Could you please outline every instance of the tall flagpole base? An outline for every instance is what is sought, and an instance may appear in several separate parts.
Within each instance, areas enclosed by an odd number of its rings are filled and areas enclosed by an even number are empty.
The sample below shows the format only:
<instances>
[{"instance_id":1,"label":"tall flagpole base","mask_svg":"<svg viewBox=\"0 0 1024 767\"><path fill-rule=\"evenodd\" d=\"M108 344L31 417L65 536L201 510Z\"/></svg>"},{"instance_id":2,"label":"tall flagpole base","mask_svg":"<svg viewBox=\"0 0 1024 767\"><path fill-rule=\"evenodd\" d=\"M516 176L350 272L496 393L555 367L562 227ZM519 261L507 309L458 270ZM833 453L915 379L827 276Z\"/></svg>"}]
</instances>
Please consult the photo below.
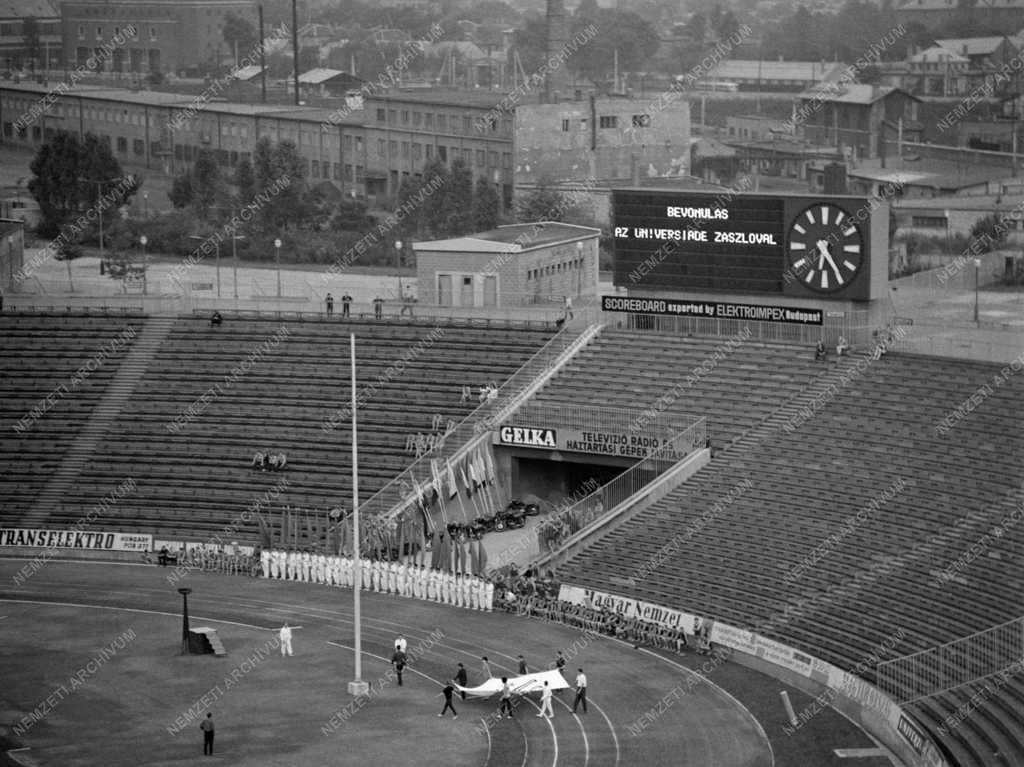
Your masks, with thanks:
<instances>
[{"instance_id":1,"label":"tall flagpole base","mask_svg":"<svg viewBox=\"0 0 1024 767\"><path fill-rule=\"evenodd\" d=\"M349 682L348 681L347 689L349 694L355 697L363 697L369 695L369 683L362 680L354 680Z\"/></svg>"}]
</instances>

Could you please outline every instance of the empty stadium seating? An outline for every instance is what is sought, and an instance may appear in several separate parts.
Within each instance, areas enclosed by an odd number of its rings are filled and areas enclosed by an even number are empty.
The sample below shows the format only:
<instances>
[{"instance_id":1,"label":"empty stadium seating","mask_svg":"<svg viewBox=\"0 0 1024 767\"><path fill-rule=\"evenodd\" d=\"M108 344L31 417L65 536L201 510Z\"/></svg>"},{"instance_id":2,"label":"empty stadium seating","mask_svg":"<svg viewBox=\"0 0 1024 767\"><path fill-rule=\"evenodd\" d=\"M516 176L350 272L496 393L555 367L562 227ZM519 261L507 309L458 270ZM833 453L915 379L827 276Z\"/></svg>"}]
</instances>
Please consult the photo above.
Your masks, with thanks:
<instances>
[{"instance_id":1,"label":"empty stadium seating","mask_svg":"<svg viewBox=\"0 0 1024 767\"><path fill-rule=\"evenodd\" d=\"M549 339L553 331L489 327L378 323L288 323L236 320L213 329L205 319L181 318L172 326L119 415L48 524L71 524L92 510L95 526L196 536L233 528L235 537L254 538L255 522L236 526L241 511L287 506L317 508L351 503L349 332L356 333L361 496L365 499L414 460L406 448L406 435L431 433L435 416L458 421L474 408L477 401L461 402L461 386L504 381ZM95 338L73 328L73 322L41 318L25 325L24 343L7 342L4 384L7 396L43 389L61 380L90 349L121 326L113 321L90 320ZM27 510L45 477L59 464L63 440L88 413L95 397L71 398L42 419L33 443L4 444L12 466L4 484L11 492L4 513L8 522ZM283 473L253 471L249 464L256 450L284 451L289 461ZM102 509L104 498L129 477L138 481L135 490L121 501ZM46 338L59 337L52 354L33 356ZM26 383L23 358L39 371L37 383ZM94 395L103 385L98 377L91 381ZM327 422L337 415L336 429Z\"/></svg>"},{"instance_id":2,"label":"empty stadium seating","mask_svg":"<svg viewBox=\"0 0 1024 767\"><path fill-rule=\"evenodd\" d=\"M623 585L639 571L650 574L632 587L616 585L613 590L747 626L872 679L874 664L866 661L895 635L904 635L891 654L900 655L943 643L1024 614L1024 523L994 532L1020 498L1024 447L1024 375L993 383L1001 366L892 354L879 363L852 357L816 381L808 352L782 347L741 348L723 358L670 407L708 417L710 430L727 445L748 428L755 427L690 481L569 562L560 574L566 582L607 590L610 576ZM540 397L548 402L571 401L593 381L606 383L606 392L629 391L643 407L707 360L720 341L604 333L600 349L587 349L574 369L554 379ZM973 716L939 738L965 764L1024 764L1024 736L1003 688ZM933 732L969 691L963 689L912 707ZM756 425L782 403L789 417L781 424ZM654 555L669 541L679 548L662 564ZM955 415L972 396L983 400L964 417ZM969 552L987 533L989 542L981 553Z\"/></svg>"}]
</instances>

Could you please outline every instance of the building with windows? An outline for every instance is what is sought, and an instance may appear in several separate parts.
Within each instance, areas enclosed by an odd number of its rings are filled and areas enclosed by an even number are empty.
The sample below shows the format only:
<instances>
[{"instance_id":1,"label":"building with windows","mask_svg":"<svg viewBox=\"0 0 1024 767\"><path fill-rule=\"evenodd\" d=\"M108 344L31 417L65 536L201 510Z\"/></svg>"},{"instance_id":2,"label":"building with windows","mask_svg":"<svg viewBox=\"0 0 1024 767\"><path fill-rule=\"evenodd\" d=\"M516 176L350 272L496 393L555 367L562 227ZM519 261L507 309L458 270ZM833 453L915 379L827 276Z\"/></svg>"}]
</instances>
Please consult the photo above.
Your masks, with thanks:
<instances>
[{"instance_id":1,"label":"building with windows","mask_svg":"<svg viewBox=\"0 0 1024 767\"><path fill-rule=\"evenodd\" d=\"M901 129L905 140L914 140L921 128L917 122L919 100L914 96L898 88L860 84L821 85L798 95L796 102L796 118L802 132L802 138L818 146L834 147L855 159L879 158L881 142L887 137L895 137Z\"/></svg>"},{"instance_id":2,"label":"building with windows","mask_svg":"<svg viewBox=\"0 0 1024 767\"><path fill-rule=\"evenodd\" d=\"M55 4L47 0L0 0L0 66L4 70L37 70L60 67L62 63L61 28L60 16ZM25 20L35 20L38 34L38 45L32 50L27 44Z\"/></svg>"},{"instance_id":3,"label":"building with windows","mask_svg":"<svg viewBox=\"0 0 1024 767\"><path fill-rule=\"evenodd\" d=\"M511 202L512 168L511 114L493 108L502 94L457 100L452 93L399 93L365 98L363 109L306 107L207 101L200 96L149 91L134 91L79 84L53 91L32 83L0 85L0 142L27 148L37 147L59 130L96 134L109 143L120 163L176 175L189 166L201 149L211 149L226 170L250 154L259 137L293 142L306 163L310 183L329 181L341 191L380 204L393 200L402 182L420 175L425 164L436 158L450 164L458 157L466 162L475 180L482 176L492 182L506 205Z\"/></svg>"},{"instance_id":4,"label":"building with windows","mask_svg":"<svg viewBox=\"0 0 1024 767\"><path fill-rule=\"evenodd\" d=\"M224 19L230 12L256 23L256 9L252 0L128 0L122 3L105 0L65 0L61 5L61 25L64 59L70 67L87 66L101 72L124 73L188 73L205 63L218 63L229 52L223 34ZM97 63L89 66L90 58ZM249 52L239 52L244 57Z\"/></svg>"},{"instance_id":5,"label":"building with windows","mask_svg":"<svg viewBox=\"0 0 1024 767\"><path fill-rule=\"evenodd\" d=\"M404 180L421 174L424 165L436 158L448 165L460 157L470 169L475 179L484 178L494 185L504 205L511 205L513 177L513 111L500 109L504 94L495 92L482 93L431 89L420 91L393 91L385 95L367 96L364 100L368 146L366 194L371 197L392 197Z\"/></svg>"},{"instance_id":6,"label":"building with windows","mask_svg":"<svg viewBox=\"0 0 1024 767\"><path fill-rule=\"evenodd\" d=\"M460 307L493 306L517 306L537 304L563 305L566 296L596 295L598 283L598 245L599 229L555 222L536 222L504 226L488 231L450 239L415 243L419 300L426 303Z\"/></svg>"},{"instance_id":7,"label":"building with windows","mask_svg":"<svg viewBox=\"0 0 1024 767\"><path fill-rule=\"evenodd\" d=\"M599 181L631 178L638 173L645 177L679 176L688 174L690 141L690 114L688 102L593 96L584 100L545 104L526 104L515 109L514 152L515 185L518 189L544 181Z\"/></svg>"}]
</instances>

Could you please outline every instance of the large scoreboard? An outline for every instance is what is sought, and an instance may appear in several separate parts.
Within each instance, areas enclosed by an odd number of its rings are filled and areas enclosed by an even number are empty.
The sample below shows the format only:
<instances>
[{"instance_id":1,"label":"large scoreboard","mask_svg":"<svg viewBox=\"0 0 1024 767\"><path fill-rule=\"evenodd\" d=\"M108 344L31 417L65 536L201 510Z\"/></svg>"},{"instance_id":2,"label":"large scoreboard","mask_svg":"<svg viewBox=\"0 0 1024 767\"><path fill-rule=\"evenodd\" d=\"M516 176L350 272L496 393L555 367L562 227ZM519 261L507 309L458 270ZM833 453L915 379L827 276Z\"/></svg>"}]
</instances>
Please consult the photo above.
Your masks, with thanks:
<instances>
[{"instance_id":1,"label":"large scoreboard","mask_svg":"<svg viewBox=\"0 0 1024 767\"><path fill-rule=\"evenodd\" d=\"M882 281L888 276L885 268L888 215L880 216L878 201L848 196L809 196L708 193L646 189L613 190L612 207L615 258L614 283L627 288L838 299L864 301L877 297L878 264L871 260L881 258ZM876 289L872 291L872 272L875 272Z\"/></svg>"}]
</instances>

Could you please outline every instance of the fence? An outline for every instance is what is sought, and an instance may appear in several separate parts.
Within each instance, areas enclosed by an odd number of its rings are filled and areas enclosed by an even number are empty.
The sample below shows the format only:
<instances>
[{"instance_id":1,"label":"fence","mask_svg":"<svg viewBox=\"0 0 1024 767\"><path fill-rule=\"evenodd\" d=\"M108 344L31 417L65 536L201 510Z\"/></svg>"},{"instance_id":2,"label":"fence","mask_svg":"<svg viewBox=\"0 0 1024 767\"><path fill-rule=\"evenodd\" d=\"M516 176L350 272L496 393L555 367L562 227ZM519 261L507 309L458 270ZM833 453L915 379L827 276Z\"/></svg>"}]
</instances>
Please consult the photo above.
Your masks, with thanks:
<instances>
[{"instance_id":1,"label":"fence","mask_svg":"<svg viewBox=\"0 0 1024 767\"><path fill-rule=\"evenodd\" d=\"M880 688L899 703L907 703L990 677L1024 661L1024 618L1019 618L949 643L881 663L877 666L877 683Z\"/></svg>"},{"instance_id":2,"label":"fence","mask_svg":"<svg viewBox=\"0 0 1024 767\"><path fill-rule=\"evenodd\" d=\"M648 457L640 461L608 483L566 508L553 514L546 524L560 525L565 521L569 526L569 535L548 539L549 543L540 547L543 556L568 542L568 538L584 532L611 516L621 513L619 507L641 492L669 470L698 450L705 448L707 443L707 421L705 417L701 417L665 442ZM538 534L544 537L543 526L538 529Z\"/></svg>"},{"instance_id":3,"label":"fence","mask_svg":"<svg viewBox=\"0 0 1024 767\"><path fill-rule=\"evenodd\" d=\"M1005 331L963 328L957 329L947 325L927 325L915 322L906 334L900 336L890 347L893 351L933 356L1002 363L1007 363L1024 358L1024 342L1021 331Z\"/></svg>"},{"instance_id":4,"label":"fence","mask_svg":"<svg viewBox=\"0 0 1024 767\"><path fill-rule=\"evenodd\" d=\"M565 351L577 341L585 329L575 325L567 325L515 372L498 390L497 396L482 403L451 430L444 435L441 445L417 460L391 480L375 494L361 504L361 511L369 516L386 514L399 506L411 496L408 488L418 486L423 480L432 477L430 460L449 457L474 438L494 427L496 416L520 395L543 372L549 370Z\"/></svg>"},{"instance_id":5,"label":"fence","mask_svg":"<svg viewBox=\"0 0 1024 767\"><path fill-rule=\"evenodd\" d=\"M950 259L947 265L925 270L889 281L892 290L909 289L924 289L935 291L960 293L974 289L976 284L987 285L998 282L1003 278L1005 267L1005 259L1007 255L1015 255L1005 252L992 252L974 256L960 255ZM975 268L974 261L976 257L980 265Z\"/></svg>"}]
</instances>

